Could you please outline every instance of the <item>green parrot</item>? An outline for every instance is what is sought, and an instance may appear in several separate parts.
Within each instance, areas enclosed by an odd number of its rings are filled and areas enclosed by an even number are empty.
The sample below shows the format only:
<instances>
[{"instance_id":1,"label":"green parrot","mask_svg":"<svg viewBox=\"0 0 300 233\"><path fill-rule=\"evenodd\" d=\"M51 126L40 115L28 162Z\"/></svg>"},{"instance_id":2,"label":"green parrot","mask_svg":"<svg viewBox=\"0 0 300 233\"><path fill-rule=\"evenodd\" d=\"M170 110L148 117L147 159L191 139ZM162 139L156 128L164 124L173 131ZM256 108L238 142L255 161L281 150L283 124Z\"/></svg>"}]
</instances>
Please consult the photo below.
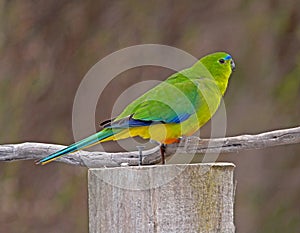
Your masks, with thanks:
<instances>
[{"instance_id":1,"label":"green parrot","mask_svg":"<svg viewBox=\"0 0 300 233\"><path fill-rule=\"evenodd\" d=\"M63 155L77 151L105 141L118 140L138 136L145 139L151 139L160 143L161 145L162 163L164 163L164 149L166 144L178 142L180 137L185 136L190 136L206 123L214 115L227 88L228 82L232 72L236 68L232 58L228 53L222 52L216 52L203 57L191 67L175 73L163 82L151 89L128 105L118 117L101 123L102 130L82 140L52 154L36 162L36 164L46 164L54 160Z\"/></svg>"}]
</instances>

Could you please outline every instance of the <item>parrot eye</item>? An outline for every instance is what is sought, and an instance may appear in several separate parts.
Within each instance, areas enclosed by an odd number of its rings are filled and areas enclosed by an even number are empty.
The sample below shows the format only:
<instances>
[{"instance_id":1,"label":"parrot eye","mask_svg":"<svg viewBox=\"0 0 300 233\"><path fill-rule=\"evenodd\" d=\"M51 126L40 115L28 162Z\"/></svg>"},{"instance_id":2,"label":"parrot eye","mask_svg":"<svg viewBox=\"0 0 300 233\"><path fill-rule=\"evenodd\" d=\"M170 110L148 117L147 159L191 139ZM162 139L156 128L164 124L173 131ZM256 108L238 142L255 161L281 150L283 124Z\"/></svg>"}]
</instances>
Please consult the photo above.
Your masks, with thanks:
<instances>
[{"instance_id":1,"label":"parrot eye","mask_svg":"<svg viewBox=\"0 0 300 233\"><path fill-rule=\"evenodd\" d=\"M225 60L224 59L220 59L219 62L220 64L224 64L225 62Z\"/></svg>"}]
</instances>

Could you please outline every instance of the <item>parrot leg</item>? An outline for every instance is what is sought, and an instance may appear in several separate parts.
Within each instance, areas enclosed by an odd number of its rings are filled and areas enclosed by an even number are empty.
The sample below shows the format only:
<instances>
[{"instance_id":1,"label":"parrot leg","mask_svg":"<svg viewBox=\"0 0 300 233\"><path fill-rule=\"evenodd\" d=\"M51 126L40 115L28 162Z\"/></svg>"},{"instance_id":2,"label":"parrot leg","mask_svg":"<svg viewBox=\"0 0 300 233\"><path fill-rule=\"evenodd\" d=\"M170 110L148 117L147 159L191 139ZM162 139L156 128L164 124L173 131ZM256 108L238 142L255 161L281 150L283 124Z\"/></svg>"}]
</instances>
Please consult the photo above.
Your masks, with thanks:
<instances>
[{"instance_id":1,"label":"parrot leg","mask_svg":"<svg viewBox=\"0 0 300 233\"><path fill-rule=\"evenodd\" d=\"M139 164L137 165L141 166L142 165L143 153L143 148L144 150L145 146L136 146L139 152Z\"/></svg>"},{"instance_id":2,"label":"parrot leg","mask_svg":"<svg viewBox=\"0 0 300 233\"><path fill-rule=\"evenodd\" d=\"M165 157L166 145L165 144L161 144L160 148L161 156L161 160L162 164L165 164Z\"/></svg>"}]
</instances>

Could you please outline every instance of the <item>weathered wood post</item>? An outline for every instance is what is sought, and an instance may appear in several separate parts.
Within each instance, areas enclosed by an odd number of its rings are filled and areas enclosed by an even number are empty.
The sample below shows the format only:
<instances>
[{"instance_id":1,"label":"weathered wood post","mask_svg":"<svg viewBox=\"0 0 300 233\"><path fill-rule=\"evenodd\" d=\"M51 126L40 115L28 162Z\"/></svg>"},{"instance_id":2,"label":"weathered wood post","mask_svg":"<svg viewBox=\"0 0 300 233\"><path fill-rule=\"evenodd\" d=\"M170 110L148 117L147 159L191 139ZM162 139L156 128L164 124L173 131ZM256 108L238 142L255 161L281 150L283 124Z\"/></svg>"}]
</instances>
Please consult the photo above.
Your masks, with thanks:
<instances>
[{"instance_id":1,"label":"weathered wood post","mask_svg":"<svg viewBox=\"0 0 300 233\"><path fill-rule=\"evenodd\" d=\"M201 232L219 232L226 233L235 231L233 220L234 192L234 185L233 176L234 164L228 163L212 163L208 164L166 165L125 167L93 169L89 169L89 233L101 232L106 233L112 232L121 233L126 232L130 233L139 232L143 233L150 232L168 233Z\"/></svg>"}]
</instances>

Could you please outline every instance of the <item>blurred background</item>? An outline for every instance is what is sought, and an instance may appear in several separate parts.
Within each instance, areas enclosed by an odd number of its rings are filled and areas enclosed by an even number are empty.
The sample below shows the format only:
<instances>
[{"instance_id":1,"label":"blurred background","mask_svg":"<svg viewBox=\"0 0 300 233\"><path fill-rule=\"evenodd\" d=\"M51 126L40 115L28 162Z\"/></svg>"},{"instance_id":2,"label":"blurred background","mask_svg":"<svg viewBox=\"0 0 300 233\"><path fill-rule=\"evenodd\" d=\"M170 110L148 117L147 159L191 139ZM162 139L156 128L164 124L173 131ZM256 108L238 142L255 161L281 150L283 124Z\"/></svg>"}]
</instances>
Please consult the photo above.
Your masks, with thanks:
<instances>
[{"instance_id":1,"label":"blurred background","mask_svg":"<svg viewBox=\"0 0 300 233\"><path fill-rule=\"evenodd\" d=\"M227 129L228 136L250 133L257 133L275 129L293 127L300 124L300 2L296 0L271 0L189 1L135 1L131 0L117 1L68 1L64 0L42 1L27 1L1 0L0 5L0 144L25 142L29 141L68 144L73 142L71 122L73 101L77 88L87 71L100 59L113 52L128 46L146 43L158 43L177 47L186 51L197 57L216 51L229 51L235 59L237 70L232 77L225 99L228 120ZM55 163L43 167L35 166L32 161L0 163L0 232L12 233L59 232L88 232L87 187L87 169ZM250 233L257 232L300 232L300 144L223 155L219 157L219 161L233 161L236 165L235 178L237 182L235 213L235 222L238 232ZM172 71L157 67L143 67L130 70L115 78L106 89L99 100L96 124L109 117L115 99L129 86L142 80L154 79L163 80Z\"/></svg>"}]
</instances>

